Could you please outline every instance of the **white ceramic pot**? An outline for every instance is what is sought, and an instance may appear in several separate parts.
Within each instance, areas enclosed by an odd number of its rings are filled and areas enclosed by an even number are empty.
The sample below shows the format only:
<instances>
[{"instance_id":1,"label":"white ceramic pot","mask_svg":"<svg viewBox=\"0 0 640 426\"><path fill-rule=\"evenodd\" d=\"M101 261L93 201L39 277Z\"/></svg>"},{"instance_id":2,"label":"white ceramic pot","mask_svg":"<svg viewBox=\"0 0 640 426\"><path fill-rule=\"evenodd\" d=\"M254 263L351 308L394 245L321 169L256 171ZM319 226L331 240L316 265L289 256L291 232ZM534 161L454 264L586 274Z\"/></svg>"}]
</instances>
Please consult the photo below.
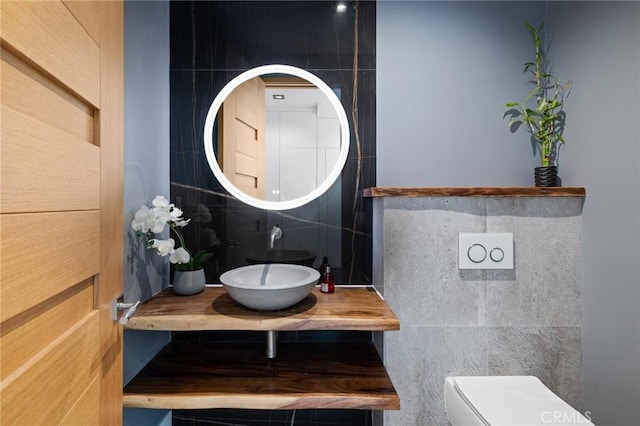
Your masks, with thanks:
<instances>
[{"instance_id":1,"label":"white ceramic pot","mask_svg":"<svg viewBox=\"0 0 640 426\"><path fill-rule=\"evenodd\" d=\"M173 289L176 294L181 295L193 295L201 292L204 290L206 281L204 270L203 268L193 271L175 271L173 282Z\"/></svg>"}]
</instances>

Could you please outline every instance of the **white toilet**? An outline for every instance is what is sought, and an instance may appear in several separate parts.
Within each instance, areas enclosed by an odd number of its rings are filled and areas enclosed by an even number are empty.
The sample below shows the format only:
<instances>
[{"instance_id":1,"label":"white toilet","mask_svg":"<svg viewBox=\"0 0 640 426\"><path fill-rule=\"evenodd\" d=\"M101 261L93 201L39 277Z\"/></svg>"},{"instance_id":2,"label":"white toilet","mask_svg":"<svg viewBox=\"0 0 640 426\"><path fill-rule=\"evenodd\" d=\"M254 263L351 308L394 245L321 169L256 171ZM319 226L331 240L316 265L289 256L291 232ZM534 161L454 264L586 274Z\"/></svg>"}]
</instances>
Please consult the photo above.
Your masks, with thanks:
<instances>
[{"instance_id":1,"label":"white toilet","mask_svg":"<svg viewBox=\"0 0 640 426\"><path fill-rule=\"evenodd\" d=\"M447 377L445 381L445 404L448 417L452 426L524 426L567 425L579 426L592 425L591 421L561 399L545 386L539 379L533 376L467 376L465 377Z\"/></svg>"}]
</instances>

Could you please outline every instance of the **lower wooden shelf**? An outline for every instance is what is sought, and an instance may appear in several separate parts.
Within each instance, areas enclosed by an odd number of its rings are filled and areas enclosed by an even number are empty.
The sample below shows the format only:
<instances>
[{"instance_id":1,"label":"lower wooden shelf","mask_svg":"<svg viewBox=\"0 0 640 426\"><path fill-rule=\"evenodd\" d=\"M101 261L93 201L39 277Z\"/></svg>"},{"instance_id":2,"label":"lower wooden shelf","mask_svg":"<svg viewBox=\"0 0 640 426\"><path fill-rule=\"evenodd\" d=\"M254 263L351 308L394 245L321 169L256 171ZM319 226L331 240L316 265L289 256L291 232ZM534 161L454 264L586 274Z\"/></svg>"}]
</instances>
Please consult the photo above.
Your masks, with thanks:
<instances>
[{"instance_id":1,"label":"lower wooden shelf","mask_svg":"<svg viewBox=\"0 0 640 426\"><path fill-rule=\"evenodd\" d=\"M254 343L173 343L165 347L124 389L123 403L125 407L174 409L236 408L241 409L343 409L398 410L400 406L399 398L373 345L368 343L279 343L277 359L265 358L264 344Z\"/></svg>"}]
</instances>

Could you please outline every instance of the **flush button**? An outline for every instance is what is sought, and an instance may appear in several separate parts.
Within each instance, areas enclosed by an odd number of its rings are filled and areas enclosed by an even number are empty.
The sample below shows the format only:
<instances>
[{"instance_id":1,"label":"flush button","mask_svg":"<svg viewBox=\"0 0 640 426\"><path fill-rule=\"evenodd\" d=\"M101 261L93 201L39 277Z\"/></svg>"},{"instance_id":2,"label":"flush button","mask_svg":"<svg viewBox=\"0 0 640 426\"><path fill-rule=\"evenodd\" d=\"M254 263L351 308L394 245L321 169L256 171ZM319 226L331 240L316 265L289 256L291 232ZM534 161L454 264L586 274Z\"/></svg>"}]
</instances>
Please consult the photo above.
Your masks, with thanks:
<instances>
[{"instance_id":1,"label":"flush button","mask_svg":"<svg viewBox=\"0 0 640 426\"><path fill-rule=\"evenodd\" d=\"M467 254L469 259L470 260L475 263L480 263L486 259L487 252L484 246L480 244L474 244L469 247Z\"/></svg>"},{"instance_id":2,"label":"flush button","mask_svg":"<svg viewBox=\"0 0 640 426\"><path fill-rule=\"evenodd\" d=\"M458 236L458 268L462 270L467 269L514 269L514 246L513 233L468 233L460 232Z\"/></svg>"},{"instance_id":3,"label":"flush button","mask_svg":"<svg viewBox=\"0 0 640 426\"><path fill-rule=\"evenodd\" d=\"M503 260L504 258L504 251L500 248L495 247L491 250L489 255L491 259L495 262L499 262Z\"/></svg>"}]
</instances>

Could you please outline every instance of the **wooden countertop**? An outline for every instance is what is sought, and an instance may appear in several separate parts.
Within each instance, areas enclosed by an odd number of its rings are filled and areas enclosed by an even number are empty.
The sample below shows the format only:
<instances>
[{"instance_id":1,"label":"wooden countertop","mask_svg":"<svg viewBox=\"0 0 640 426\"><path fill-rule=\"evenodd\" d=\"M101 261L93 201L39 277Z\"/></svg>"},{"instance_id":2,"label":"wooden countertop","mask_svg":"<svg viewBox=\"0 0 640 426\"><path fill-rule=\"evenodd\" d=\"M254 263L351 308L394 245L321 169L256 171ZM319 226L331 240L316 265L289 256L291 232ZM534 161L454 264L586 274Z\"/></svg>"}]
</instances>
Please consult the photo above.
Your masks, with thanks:
<instances>
[{"instance_id":1,"label":"wooden countertop","mask_svg":"<svg viewBox=\"0 0 640 426\"><path fill-rule=\"evenodd\" d=\"M477 197L585 197L586 193L585 189L581 187L553 187L549 188L535 187L477 187L421 188L374 187L365 189L363 192L364 197L376 198L377 197L460 197L464 196Z\"/></svg>"},{"instance_id":2,"label":"wooden countertop","mask_svg":"<svg viewBox=\"0 0 640 426\"><path fill-rule=\"evenodd\" d=\"M342 330L373 331L400 330L399 320L373 288L369 287L336 287L335 294L322 294L318 287L304 300L290 308L273 312L257 312L244 307L236 302L220 287L207 287L201 294L190 296L178 296L169 288L141 305L125 327L130 329L166 331L225 330L266 331L289 330Z\"/></svg>"},{"instance_id":3,"label":"wooden countertop","mask_svg":"<svg viewBox=\"0 0 640 426\"><path fill-rule=\"evenodd\" d=\"M166 347L123 389L123 407L174 409L201 409L224 408L247 409L293 409L320 408L343 409L396 410L400 408L399 398L373 345L369 343L291 343L279 345L278 358L269 360L264 355L264 345L253 343L234 343L214 344L200 343L173 343Z\"/></svg>"}]
</instances>

